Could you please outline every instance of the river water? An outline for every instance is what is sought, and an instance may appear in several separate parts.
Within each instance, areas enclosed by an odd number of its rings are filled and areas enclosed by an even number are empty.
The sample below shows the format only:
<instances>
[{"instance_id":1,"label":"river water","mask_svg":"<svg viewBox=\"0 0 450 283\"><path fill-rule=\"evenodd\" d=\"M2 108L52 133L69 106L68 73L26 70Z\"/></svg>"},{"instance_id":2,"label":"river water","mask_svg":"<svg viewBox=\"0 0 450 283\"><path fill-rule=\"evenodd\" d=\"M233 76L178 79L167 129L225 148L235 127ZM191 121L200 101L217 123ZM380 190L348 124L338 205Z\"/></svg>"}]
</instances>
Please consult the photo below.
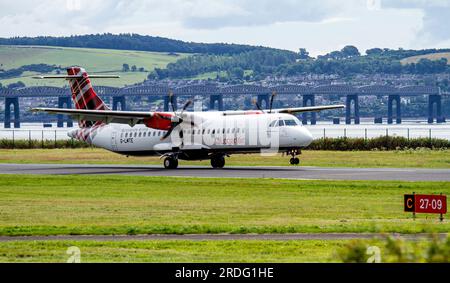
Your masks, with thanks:
<instances>
[{"instance_id":1,"label":"river water","mask_svg":"<svg viewBox=\"0 0 450 283\"><path fill-rule=\"evenodd\" d=\"M436 124L429 124L423 121L406 120L403 124L394 124L390 125L384 124L375 124L368 120L366 121L362 120L360 125L348 125L344 124L334 125L329 122L319 122L315 125L305 125L310 131L316 139L324 137L351 137L370 138L388 135L391 136L400 136L412 138L425 137L439 138L450 140L450 123ZM13 139L54 140L65 140L70 139L66 134L71 128L57 128L55 122L51 128L44 128L42 123L22 123L20 129L4 129L2 123L0 126L0 139ZM73 127L77 127L76 122Z\"/></svg>"}]
</instances>

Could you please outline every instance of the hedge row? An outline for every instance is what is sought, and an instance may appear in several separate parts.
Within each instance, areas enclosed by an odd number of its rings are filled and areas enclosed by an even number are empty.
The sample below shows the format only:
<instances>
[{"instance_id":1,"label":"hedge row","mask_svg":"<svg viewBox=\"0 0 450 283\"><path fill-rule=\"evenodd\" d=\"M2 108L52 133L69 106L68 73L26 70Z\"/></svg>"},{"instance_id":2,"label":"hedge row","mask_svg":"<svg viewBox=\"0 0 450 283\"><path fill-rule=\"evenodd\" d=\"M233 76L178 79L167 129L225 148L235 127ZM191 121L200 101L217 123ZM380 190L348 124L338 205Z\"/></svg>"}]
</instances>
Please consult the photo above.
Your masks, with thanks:
<instances>
[{"instance_id":1,"label":"hedge row","mask_svg":"<svg viewBox=\"0 0 450 283\"><path fill-rule=\"evenodd\" d=\"M442 139L417 138L409 139L402 137L396 137L383 136L369 139L359 138L324 138L313 141L307 149L316 150L336 150L340 151L363 150L393 150L416 149L420 148L439 149L446 149L450 148L450 140Z\"/></svg>"},{"instance_id":2,"label":"hedge row","mask_svg":"<svg viewBox=\"0 0 450 283\"><path fill-rule=\"evenodd\" d=\"M42 148L46 149L65 148L87 148L91 146L86 143L75 140L34 140L15 140L15 141L7 139L2 139L0 142L0 149L37 149Z\"/></svg>"},{"instance_id":3,"label":"hedge row","mask_svg":"<svg viewBox=\"0 0 450 283\"><path fill-rule=\"evenodd\" d=\"M363 150L398 150L423 148L438 149L450 149L450 140L440 139L419 138L409 139L402 137L390 137L384 136L382 137L368 139L360 138L323 138L313 141L307 149L314 150L335 150L340 151ZM0 141L0 149L26 149L43 148L47 149L60 148L83 148L92 147L88 144L75 140L43 140L45 141L37 140L15 140L15 141L4 139Z\"/></svg>"}]
</instances>

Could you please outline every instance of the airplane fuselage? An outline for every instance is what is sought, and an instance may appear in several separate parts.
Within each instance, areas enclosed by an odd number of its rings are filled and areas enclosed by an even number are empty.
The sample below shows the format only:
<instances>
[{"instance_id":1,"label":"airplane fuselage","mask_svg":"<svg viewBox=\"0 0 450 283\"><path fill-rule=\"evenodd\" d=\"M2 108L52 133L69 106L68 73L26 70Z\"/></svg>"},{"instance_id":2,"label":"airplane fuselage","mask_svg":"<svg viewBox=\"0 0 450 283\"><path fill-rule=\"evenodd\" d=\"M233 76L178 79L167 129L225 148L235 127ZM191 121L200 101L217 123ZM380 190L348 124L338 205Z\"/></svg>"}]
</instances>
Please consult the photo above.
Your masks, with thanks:
<instances>
[{"instance_id":1,"label":"airplane fuselage","mask_svg":"<svg viewBox=\"0 0 450 283\"><path fill-rule=\"evenodd\" d=\"M150 128L142 124L131 126L124 124L104 124L95 129L79 129L69 132L69 136L80 139L80 131L91 131L88 138L81 139L94 145L120 154L134 156L159 156L169 153L178 152L178 159L195 160L209 159L213 154L220 154L227 155L235 153L258 153L262 152L271 153L292 150L299 150L309 145L313 139L310 133L294 115L281 113L265 114L258 112L237 115L230 111L228 112L188 112L186 116L192 115L196 119L189 123L183 123L176 128L168 138L162 139L166 131Z\"/></svg>"}]
</instances>

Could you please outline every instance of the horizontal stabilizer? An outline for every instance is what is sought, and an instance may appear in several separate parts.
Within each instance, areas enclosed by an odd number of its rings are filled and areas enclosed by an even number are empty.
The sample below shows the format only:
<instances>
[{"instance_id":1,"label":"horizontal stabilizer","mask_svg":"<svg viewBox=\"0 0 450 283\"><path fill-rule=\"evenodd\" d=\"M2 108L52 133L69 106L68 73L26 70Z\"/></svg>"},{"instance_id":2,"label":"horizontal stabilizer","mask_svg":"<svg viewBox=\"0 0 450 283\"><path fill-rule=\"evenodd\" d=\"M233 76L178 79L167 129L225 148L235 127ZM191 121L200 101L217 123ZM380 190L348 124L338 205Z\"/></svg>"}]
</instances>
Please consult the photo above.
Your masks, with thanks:
<instances>
[{"instance_id":1,"label":"horizontal stabilizer","mask_svg":"<svg viewBox=\"0 0 450 283\"><path fill-rule=\"evenodd\" d=\"M81 78L84 76L80 75L57 75L53 76L34 76L31 78L36 79L68 79L66 80L73 79ZM114 75L90 75L87 77L92 78L120 78L120 76Z\"/></svg>"}]
</instances>

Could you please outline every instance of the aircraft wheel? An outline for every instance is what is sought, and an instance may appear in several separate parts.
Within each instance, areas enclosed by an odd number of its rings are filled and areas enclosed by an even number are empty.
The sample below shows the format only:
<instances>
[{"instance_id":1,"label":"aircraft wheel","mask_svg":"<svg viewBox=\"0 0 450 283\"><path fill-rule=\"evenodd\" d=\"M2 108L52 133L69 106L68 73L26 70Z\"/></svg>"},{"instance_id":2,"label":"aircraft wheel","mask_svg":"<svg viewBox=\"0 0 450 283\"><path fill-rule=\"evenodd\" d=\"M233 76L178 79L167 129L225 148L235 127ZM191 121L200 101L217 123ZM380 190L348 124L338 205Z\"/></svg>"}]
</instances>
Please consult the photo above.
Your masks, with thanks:
<instances>
[{"instance_id":1,"label":"aircraft wheel","mask_svg":"<svg viewBox=\"0 0 450 283\"><path fill-rule=\"evenodd\" d=\"M290 160L290 164L293 165L298 165L300 162L299 158L291 158Z\"/></svg>"},{"instance_id":2,"label":"aircraft wheel","mask_svg":"<svg viewBox=\"0 0 450 283\"><path fill-rule=\"evenodd\" d=\"M166 157L164 160L164 167L167 169L176 169L178 166L178 159L171 157Z\"/></svg>"},{"instance_id":3,"label":"aircraft wheel","mask_svg":"<svg viewBox=\"0 0 450 283\"><path fill-rule=\"evenodd\" d=\"M223 168L225 165L225 158L222 156L218 156L211 158L211 166L214 168Z\"/></svg>"}]
</instances>

